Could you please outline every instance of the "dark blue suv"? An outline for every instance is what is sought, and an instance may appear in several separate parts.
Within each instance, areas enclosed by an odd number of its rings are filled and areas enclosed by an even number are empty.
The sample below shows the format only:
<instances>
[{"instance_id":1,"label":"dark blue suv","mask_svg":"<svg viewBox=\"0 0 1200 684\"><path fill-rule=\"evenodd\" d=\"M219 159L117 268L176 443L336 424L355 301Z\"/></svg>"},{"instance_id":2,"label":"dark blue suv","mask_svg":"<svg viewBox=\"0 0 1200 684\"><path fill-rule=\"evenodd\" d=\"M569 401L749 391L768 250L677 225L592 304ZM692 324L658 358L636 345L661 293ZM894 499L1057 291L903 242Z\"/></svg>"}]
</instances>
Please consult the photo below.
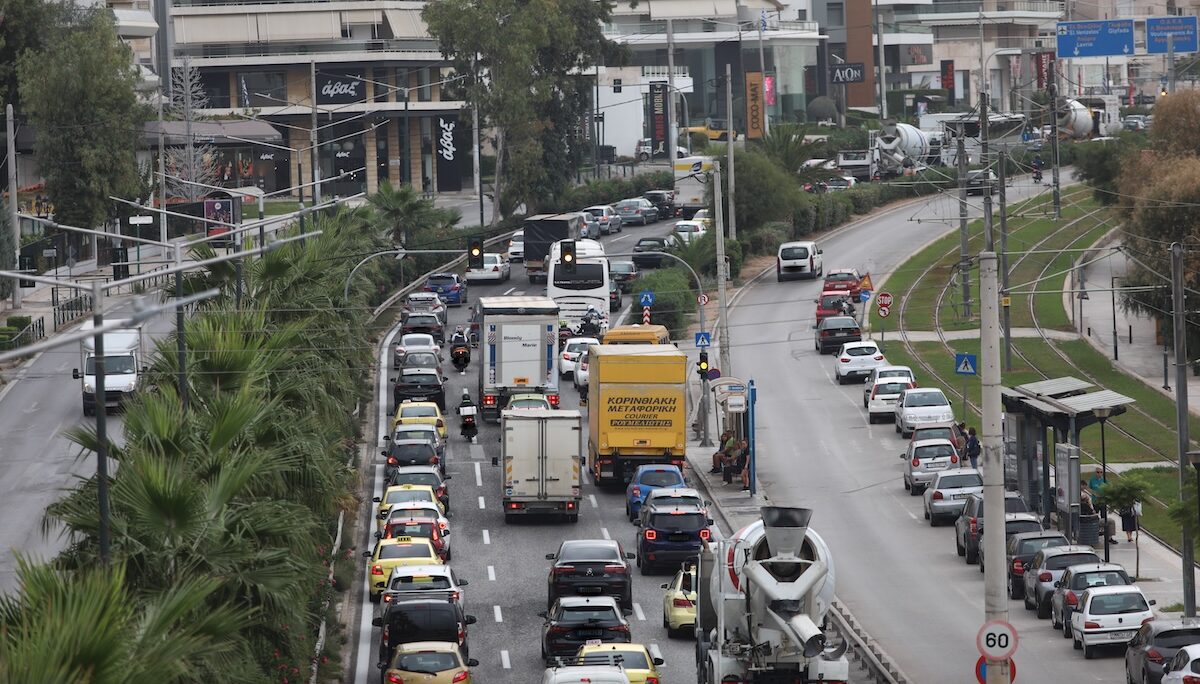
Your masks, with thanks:
<instances>
[{"instance_id":1,"label":"dark blue suv","mask_svg":"<svg viewBox=\"0 0 1200 684\"><path fill-rule=\"evenodd\" d=\"M703 543L711 538L710 526L712 521L703 510L695 506L657 507L646 509L641 517L637 538L636 562L643 575L648 575L661 565L675 572L684 561L691 560L698 556Z\"/></svg>"}]
</instances>

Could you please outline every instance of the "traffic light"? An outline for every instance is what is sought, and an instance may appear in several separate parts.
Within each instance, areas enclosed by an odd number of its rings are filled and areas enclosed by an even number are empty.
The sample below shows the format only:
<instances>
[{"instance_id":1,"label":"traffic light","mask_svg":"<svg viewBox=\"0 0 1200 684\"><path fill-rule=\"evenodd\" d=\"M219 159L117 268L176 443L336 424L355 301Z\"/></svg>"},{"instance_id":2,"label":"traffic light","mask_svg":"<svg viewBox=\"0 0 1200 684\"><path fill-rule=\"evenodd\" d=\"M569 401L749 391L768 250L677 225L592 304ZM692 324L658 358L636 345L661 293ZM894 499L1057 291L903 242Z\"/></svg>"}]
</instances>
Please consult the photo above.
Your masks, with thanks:
<instances>
[{"instance_id":1,"label":"traffic light","mask_svg":"<svg viewBox=\"0 0 1200 684\"><path fill-rule=\"evenodd\" d=\"M699 359L696 365L698 375L703 379L707 379L710 367L709 365L708 354L705 350L704 351L699 352Z\"/></svg>"},{"instance_id":2,"label":"traffic light","mask_svg":"<svg viewBox=\"0 0 1200 684\"><path fill-rule=\"evenodd\" d=\"M112 248L111 252L113 276L114 280L121 280L129 278L130 272L128 262L128 252L127 248L121 247Z\"/></svg>"},{"instance_id":3,"label":"traffic light","mask_svg":"<svg viewBox=\"0 0 1200 684\"><path fill-rule=\"evenodd\" d=\"M1166 86L1162 86L1160 90L1160 96L1165 97L1168 95L1168 91Z\"/></svg>"},{"instance_id":4,"label":"traffic light","mask_svg":"<svg viewBox=\"0 0 1200 684\"><path fill-rule=\"evenodd\" d=\"M482 239L477 238L470 238L468 246L468 268L478 270L484 268L484 261L483 257L484 251Z\"/></svg>"},{"instance_id":5,"label":"traffic light","mask_svg":"<svg viewBox=\"0 0 1200 684\"><path fill-rule=\"evenodd\" d=\"M576 258L575 241L571 240L564 240L561 244L560 258L563 268L566 273L575 273L576 269Z\"/></svg>"}]
</instances>

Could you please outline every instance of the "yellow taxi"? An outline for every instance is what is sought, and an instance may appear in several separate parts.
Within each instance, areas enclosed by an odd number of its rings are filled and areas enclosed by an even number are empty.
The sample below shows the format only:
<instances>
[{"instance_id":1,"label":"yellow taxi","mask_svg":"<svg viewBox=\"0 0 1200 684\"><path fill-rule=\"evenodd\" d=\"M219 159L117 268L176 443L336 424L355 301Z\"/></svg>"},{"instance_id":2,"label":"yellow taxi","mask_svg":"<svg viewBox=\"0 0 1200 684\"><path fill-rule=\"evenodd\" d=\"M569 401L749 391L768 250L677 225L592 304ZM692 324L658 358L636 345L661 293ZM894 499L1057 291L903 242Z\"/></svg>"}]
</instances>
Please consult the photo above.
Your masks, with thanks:
<instances>
[{"instance_id":1,"label":"yellow taxi","mask_svg":"<svg viewBox=\"0 0 1200 684\"><path fill-rule=\"evenodd\" d=\"M439 511L444 515L445 511L443 504L436 494L432 486L412 484L388 486L381 497L375 497L371 500L377 504L377 528L382 531L383 522L386 521L392 508L396 505L415 502L426 503L431 503L437 506Z\"/></svg>"},{"instance_id":2,"label":"yellow taxi","mask_svg":"<svg viewBox=\"0 0 1200 684\"><path fill-rule=\"evenodd\" d=\"M665 661L653 645L653 653L643 645L634 643L591 643L580 647L576 655L576 665L616 665L623 669L631 684L663 684L662 675L658 668Z\"/></svg>"},{"instance_id":3,"label":"yellow taxi","mask_svg":"<svg viewBox=\"0 0 1200 684\"><path fill-rule=\"evenodd\" d=\"M470 684L474 681L468 668L477 666L479 661L463 658L458 644L450 642L431 642L407 643L397 648L391 661L384 671L383 682L391 684L418 682L422 684Z\"/></svg>"},{"instance_id":4,"label":"yellow taxi","mask_svg":"<svg viewBox=\"0 0 1200 684\"><path fill-rule=\"evenodd\" d=\"M446 422L436 402L421 402L406 400L399 405L393 420L392 427L393 433L398 425L415 424L427 424L436 426L440 438L445 439L447 434Z\"/></svg>"},{"instance_id":5,"label":"yellow taxi","mask_svg":"<svg viewBox=\"0 0 1200 684\"><path fill-rule=\"evenodd\" d=\"M663 625L667 630L669 635L674 632L689 631L694 627L696 619L696 606L697 594L695 589L696 573L694 565L690 565L677 572L671 582L660 586L665 590L663 601Z\"/></svg>"},{"instance_id":6,"label":"yellow taxi","mask_svg":"<svg viewBox=\"0 0 1200 684\"><path fill-rule=\"evenodd\" d=\"M363 552L364 557L368 557L368 581L370 602L378 603L392 571L395 567L418 565L440 565L442 562L429 539L405 536L378 540L374 550Z\"/></svg>"}]
</instances>

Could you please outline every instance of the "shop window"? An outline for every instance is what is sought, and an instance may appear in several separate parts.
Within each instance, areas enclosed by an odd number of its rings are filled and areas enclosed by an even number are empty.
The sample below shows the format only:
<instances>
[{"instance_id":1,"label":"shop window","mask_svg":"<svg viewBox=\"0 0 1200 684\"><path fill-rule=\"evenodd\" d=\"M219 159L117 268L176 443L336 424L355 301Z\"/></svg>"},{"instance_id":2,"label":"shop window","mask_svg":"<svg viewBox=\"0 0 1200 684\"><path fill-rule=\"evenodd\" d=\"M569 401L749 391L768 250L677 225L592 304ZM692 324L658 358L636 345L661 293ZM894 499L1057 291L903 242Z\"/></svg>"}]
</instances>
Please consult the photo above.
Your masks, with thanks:
<instances>
[{"instance_id":1,"label":"shop window","mask_svg":"<svg viewBox=\"0 0 1200 684\"><path fill-rule=\"evenodd\" d=\"M281 71L273 72L243 72L238 74L239 104L244 107L275 107L287 104L287 90L286 73Z\"/></svg>"},{"instance_id":2,"label":"shop window","mask_svg":"<svg viewBox=\"0 0 1200 684\"><path fill-rule=\"evenodd\" d=\"M200 77L201 85L208 99L208 107L213 108L231 108L230 76L229 72L201 72Z\"/></svg>"}]
</instances>

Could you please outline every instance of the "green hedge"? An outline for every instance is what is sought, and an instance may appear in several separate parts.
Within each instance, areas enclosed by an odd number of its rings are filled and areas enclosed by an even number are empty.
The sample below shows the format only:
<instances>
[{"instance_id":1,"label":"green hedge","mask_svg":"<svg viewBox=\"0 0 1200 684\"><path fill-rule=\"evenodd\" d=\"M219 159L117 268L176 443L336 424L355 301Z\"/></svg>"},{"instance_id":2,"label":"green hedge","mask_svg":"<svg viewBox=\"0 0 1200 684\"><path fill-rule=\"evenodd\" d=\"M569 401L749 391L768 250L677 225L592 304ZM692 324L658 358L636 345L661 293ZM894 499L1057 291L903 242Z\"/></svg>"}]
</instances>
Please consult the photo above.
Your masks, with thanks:
<instances>
[{"instance_id":1,"label":"green hedge","mask_svg":"<svg viewBox=\"0 0 1200 684\"><path fill-rule=\"evenodd\" d=\"M19 331L23 330L32 324L32 317L23 315L14 315L8 317L6 321L6 325Z\"/></svg>"},{"instance_id":2,"label":"green hedge","mask_svg":"<svg viewBox=\"0 0 1200 684\"><path fill-rule=\"evenodd\" d=\"M671 331L673 338L678 338L685 332L690 316L696 309L695 293L692 289L691 276L681 267L670 267L649 271L643 271L638 281L638 289L655 292L655 303L652 309L652 323L666 326Z\"/></svg>"},{"instance_id":3,"label":"green hedge","mask_svg":"<svg viewBox=\"0 0 1200 684\"><path fill-rule=\"evenodd\" d=\"M650 190L659 189L670 189L673 185L672 172L662 171L636 175L625 178L601 179L570 188L560 195L552 205L554 212L578 211L585 207L600 204L611 204L626 198L637 197Z\"/></svg>"}]
</instances>

